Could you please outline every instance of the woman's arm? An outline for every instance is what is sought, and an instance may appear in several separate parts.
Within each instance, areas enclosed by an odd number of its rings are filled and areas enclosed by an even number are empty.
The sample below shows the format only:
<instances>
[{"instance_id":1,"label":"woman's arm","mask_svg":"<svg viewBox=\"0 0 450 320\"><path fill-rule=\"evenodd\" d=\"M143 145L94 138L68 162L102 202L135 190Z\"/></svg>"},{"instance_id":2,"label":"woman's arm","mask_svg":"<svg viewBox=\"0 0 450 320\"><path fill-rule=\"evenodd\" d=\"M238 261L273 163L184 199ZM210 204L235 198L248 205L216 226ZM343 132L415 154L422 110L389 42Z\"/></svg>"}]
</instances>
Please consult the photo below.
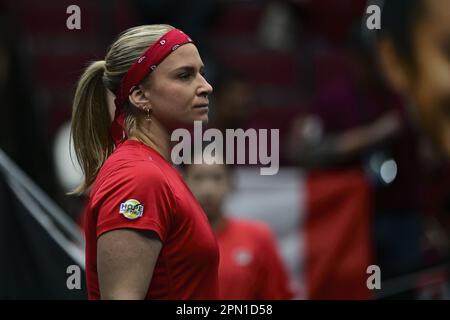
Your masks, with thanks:
<instances>
[{"instance_id":1,"label":"woman's arm","mask_svg":"<svg viewBox=\"0 0 450 320\"><path fill-rule=\"evenodd\" d=\"M367 148L383 143L395 137L402 129L403 124L399 114L395 111L389 111L370 124L363 125L349 129L343 132L323 137L318 141L311 145L304 142L303 135L304 119L300 117L292 125L289 143L288 155L290 159L299 164L306 167L322 167L332 165L356 156Z\"/></svg>"},{"instance_id":2,"label":"woman's arm","mask_svg":"<svg viewBox=\"0 0 450 320\"><path fill-rule=\"evenodd\" d=\"M105 233L98 238L97 247L97 266L100 294L102 299L110 299L131 300L144 299L147 293L157 259L162 246L162 242L156 234L150 231L133 229L117 229Z\"/></svg>"}]
</instances>

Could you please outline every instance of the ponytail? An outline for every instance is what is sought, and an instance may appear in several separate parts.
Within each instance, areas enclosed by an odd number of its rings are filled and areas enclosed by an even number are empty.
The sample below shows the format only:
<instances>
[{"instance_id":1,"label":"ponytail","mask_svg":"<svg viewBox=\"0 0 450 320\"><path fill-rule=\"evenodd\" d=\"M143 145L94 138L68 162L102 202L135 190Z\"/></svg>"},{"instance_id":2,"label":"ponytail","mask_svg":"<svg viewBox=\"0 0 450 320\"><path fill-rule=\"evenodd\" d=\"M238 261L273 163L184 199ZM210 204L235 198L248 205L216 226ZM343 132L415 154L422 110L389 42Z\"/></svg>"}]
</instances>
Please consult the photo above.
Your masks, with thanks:
<instances>
[{"instance_id":1,"label":"ponytail","mask_svg":"<svg viewBox=\"0 0 450 320\"><path fill-rule=\"evenodd\" d=\"M110 132L112 120L108 109L107 89L111 92L116 92L123 77L131 66L145 51L151 45L164 34L174 28L169 25L150 25L138 26L124 31L109 48L104 61L94 62L86 68L79 81L77 86L73 103L73 108L71 134L73 139L75 153L84 174L84 182L74 190L71 194L81 194L87 191L94 181L102 165L115 148ZM125 129L129 132L135 129L136 120L132 113L125 109Z\"/></svg>"},{"instance_id":2,"label":"ponytail","mask_svg":"<svg viewBox=\"0 0 450 320\"><path fill-rule=\"evenodd\" d=\"M75 153L84 174L84 181L71 193L81 194L85 192L92 184L98 172L105 161L115 148L110 133L111 121L109 113L106 93L106 89L103 82L103 77L105 69L105 61L96 61L89 65L84 72L78 82L74 98L73 107L71 133L73 140Z\"/></svg>"}]
</instances>

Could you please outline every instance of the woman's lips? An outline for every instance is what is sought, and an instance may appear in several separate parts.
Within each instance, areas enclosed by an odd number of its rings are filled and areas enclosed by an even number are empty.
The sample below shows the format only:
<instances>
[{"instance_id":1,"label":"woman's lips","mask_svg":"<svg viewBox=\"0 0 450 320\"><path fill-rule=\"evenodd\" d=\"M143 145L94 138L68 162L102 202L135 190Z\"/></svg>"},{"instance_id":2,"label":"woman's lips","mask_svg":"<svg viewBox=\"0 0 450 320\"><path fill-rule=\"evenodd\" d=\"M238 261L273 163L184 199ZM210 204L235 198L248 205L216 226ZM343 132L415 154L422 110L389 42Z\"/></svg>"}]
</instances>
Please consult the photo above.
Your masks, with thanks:
<instances>
[{"instance_id":1,"label":"woman's lips","mask_svg":"<svg viewBox=\"0 0 450 320\"><path fill-rule=\"evenodd\" d=\"M199 109L205 108L208 108L209 106L209 104L200 104L202 105L197 105L193 107Z\"/></svg>"}]
</instances>

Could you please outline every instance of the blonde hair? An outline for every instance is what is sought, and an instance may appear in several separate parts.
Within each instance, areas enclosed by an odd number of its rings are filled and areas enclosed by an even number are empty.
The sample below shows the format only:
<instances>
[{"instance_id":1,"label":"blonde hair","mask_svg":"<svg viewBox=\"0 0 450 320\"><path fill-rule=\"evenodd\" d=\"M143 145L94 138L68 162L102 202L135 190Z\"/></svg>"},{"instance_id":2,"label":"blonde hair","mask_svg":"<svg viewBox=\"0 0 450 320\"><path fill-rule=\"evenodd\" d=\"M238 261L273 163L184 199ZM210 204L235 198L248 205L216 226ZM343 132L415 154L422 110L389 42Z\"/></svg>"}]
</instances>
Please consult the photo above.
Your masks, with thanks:
<instances>
[{"instance_id":1,"label":"blonde hair","mask_svg":"<svg viewBox=\"0 0 450 320\"><path fill-rule=\"evenodd\" d=\"M91 186L104 162L115 148L110 132L112 120L109 113L107 99L107 89L114 93L117 91L123 77L131 66L145 51L151 45L164 34L172 29L171 25L147 25L131 28L121 33L108 49L105 60L93 62L85 70L78 81L73 102L72 121L71 132L76 156L84 175L84 181L72 193L82 194ZM136 127L136 116L130 103L125 108L125 129L127 134Z\"/></svg>"}]
</instances>

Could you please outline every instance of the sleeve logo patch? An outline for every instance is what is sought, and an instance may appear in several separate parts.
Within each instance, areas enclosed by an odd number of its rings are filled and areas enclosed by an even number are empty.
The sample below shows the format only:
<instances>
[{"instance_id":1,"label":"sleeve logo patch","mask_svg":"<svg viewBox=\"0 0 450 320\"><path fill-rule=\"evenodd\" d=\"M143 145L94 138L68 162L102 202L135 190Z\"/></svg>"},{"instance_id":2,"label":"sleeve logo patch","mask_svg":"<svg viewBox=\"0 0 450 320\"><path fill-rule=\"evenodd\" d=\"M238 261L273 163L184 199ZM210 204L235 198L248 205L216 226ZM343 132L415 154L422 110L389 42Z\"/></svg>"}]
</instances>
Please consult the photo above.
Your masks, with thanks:
<instances>
[{"instance_id":1,"label":"sleeve logo patch","mask_svg":"<svg viewBox=\"0 0 450 320\"><path fill-rule=\"evenodd\" d=\"M130 199L122 203L121 202L119 213L124 215L123 216L126 218L132 220L136 219L142 216L144 210L144 206L140 204L140 202L134 199Z\"/></svg>"}]
</instances>

